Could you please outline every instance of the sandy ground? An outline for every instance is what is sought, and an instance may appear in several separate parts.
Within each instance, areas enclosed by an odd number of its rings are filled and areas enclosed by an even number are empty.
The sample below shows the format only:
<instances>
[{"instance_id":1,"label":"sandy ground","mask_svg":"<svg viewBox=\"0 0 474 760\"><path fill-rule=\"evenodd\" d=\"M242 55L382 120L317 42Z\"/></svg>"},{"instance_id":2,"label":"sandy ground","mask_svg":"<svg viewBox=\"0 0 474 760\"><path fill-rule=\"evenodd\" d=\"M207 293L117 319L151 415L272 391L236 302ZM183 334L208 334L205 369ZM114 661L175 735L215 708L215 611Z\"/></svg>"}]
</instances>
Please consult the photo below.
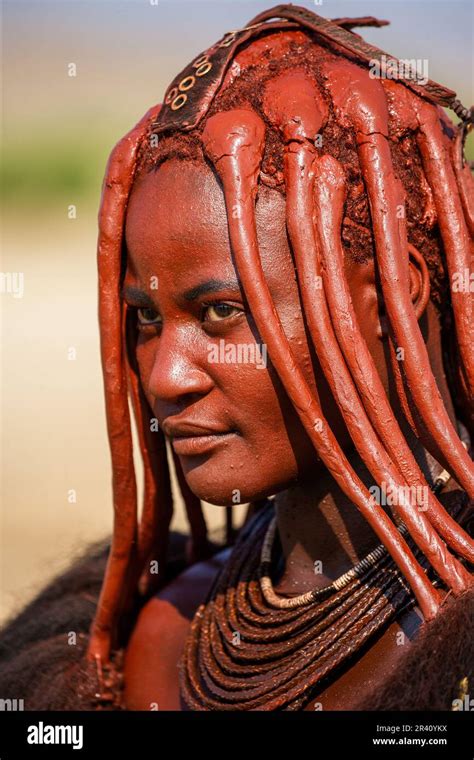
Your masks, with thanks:
<instances>
[{"instance_id":1,"label":"sandy ground","mask_svg":"<svg viewBox=\"0 0 474 760\"><path fill-rule=\"evenodd\" d=\"M96 236L95 209L79 209L77 220L69 220L62 207L39 219L9 218L4 225L2 272L22 271L24 275L24 293L21 299L7 293L2 294L2 442L1 601L1 621L19 609L89 543L110 534L112 521L111 477L102 390L97 319L95 254ZM205 505L210 527L221 527L225 521L223 508ZM186 530L186 519L181 506L174 517L173 527ZM71 488L76 491L76 503L71 503L68 498ZM75 350L76 358L69 360L71 348ZM137 461L137 477L140 482L140 465Z\"/></svg>"}]
</instances>

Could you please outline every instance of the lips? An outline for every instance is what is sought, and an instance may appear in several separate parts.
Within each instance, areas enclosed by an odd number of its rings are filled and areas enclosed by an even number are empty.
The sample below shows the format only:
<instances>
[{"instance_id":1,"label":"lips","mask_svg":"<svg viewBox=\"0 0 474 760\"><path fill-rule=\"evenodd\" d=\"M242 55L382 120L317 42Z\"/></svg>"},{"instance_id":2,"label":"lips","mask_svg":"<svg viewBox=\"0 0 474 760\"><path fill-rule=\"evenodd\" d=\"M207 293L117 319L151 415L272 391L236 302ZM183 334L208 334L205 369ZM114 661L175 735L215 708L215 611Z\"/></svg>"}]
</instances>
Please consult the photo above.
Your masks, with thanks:
<instances>
[{"instance_id":1,"label":"lips","mask_svg":"<svg viewBox=\"0 0 474 760\"><path fill-rule=\"evenodd\" d=\"M184 456L189 456L207 453L217 446L229 441L234 436L238 434L235 431L197 423L193 423L186 421L172 422L165 420L162 426L165 433L170 439L174 450L176 454Z\"/></svg>"}]
</instances>

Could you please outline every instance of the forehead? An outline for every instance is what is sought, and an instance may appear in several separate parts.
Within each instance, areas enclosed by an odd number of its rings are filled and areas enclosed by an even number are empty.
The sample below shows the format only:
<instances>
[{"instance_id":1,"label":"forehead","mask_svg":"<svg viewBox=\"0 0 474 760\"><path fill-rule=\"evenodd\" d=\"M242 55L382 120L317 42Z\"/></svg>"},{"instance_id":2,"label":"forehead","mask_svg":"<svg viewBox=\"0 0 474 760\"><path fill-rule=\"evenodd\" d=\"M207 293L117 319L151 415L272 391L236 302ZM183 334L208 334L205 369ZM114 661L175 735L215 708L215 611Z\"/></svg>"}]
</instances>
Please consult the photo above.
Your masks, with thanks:
<instances>
[{"instance_id":1,"label":"forehead","mask_svg":"<svg viewBox=\"0 0 474 760\"><path fill-rule=\"evenodd\" d=\"M209 166L172 159L162 164L158 170L142 175L134 185L129 202L125 230L129 273L141 279L154 275L179 279L182 286L193 286L197 274L210 275L217 270L222 274L236 276L230 245L224 196L218 179ZM262 187L257 204L256 215L260 252L264 269L272 280L276 277L287 277L292 269L291 257L286 236L284 198L276 192Z\"/></svg>"}]
</instances>

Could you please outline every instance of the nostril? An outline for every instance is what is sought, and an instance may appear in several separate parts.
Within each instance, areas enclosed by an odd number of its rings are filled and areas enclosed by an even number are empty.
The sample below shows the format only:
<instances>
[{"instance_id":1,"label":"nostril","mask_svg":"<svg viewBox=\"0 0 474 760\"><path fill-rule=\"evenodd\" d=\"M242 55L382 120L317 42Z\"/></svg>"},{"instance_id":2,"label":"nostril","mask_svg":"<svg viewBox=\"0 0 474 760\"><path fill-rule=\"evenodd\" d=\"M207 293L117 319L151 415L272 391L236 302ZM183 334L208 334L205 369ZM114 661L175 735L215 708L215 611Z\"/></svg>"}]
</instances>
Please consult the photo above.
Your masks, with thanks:
<instances>
[{"instance_id":1,"label":"nostril","mask_svg":"<svg viewBox=\"0 0 474 760\"><path fill-rule=\"evenodd\" d=\"M153 369L148 381L148 392L157 402L176 407L186 407L207 395L214 385L212 380L206 372L196 367L191 368L182 361L182 357L177 357L173 364L165 362L160 362Z\"/></svg>"}]
</instances>

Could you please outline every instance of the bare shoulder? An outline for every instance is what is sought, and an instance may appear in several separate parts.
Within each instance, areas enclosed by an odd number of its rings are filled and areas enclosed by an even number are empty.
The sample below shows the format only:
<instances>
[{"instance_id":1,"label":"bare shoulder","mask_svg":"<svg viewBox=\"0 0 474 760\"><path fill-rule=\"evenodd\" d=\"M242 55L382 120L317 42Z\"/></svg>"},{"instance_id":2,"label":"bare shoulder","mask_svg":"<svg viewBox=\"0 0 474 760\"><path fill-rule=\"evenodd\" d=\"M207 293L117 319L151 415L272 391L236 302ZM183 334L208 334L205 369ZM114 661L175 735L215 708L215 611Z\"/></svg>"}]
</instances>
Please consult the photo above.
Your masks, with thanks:
<instances>
[{"instance_id":1,"label":"bare shoulder","mask_svg":"<svg viewBox=\"0 0 474 760\"><path fill-rule=\"evenodd\" d=\"M186 636L196 609L204 601L212 583L229 556L230 549L225 549L206 561L195 564L179 575L146 604L141 611L127 648L124 667L125 687L125 705L128 710L180 710L179 686L177 666L182 653Z\"/></svg>"},{"instance_id":2,"label":"bare shoulder","mask_svg":"<svg viewBox=\"0 0 474 760\"><path fill-rule=\"evenodd\" d=\"M416 640L423 619L419 607L411 607L397 616L382 634L364 648L360 656L341 675L310 702L306 709L343 710L357 710L364 700L383 688L386 683L395 676L401 664Z\"/></svg>"}]
</instances>

